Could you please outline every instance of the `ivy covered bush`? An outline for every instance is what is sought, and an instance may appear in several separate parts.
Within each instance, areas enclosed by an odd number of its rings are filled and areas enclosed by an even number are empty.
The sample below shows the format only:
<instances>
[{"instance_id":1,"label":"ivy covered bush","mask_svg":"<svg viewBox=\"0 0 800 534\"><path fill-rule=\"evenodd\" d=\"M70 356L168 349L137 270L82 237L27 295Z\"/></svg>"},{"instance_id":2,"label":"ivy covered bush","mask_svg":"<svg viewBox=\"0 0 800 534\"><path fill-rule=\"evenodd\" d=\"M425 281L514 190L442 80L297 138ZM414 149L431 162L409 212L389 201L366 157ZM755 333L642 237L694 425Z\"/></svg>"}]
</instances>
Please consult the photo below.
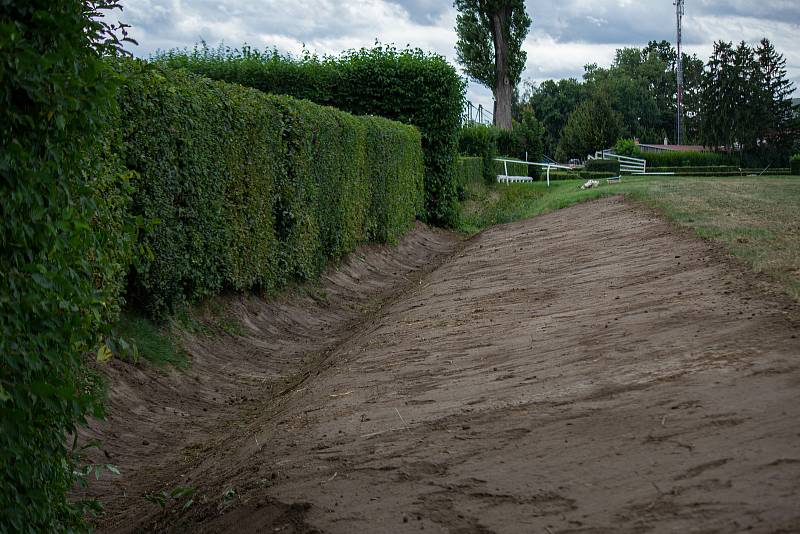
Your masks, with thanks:
<instances>
[{"instance_id":1,"label":"ivy covered bush","mask_svg":"<svg viewBox=\"0 0 800 534\"><path fill-rule=\"evenodd\" d=\"M90 11L102 12L114 7L115 2L70 0L2 0L0 12L0 268L0 533L77 532L85 529L82 504L69 502L65 493L75 485L81 471L79 460L66 439L89 414L101 415L102 406L83 361L104 348L103 338L120 309L119 295L133 250L134 224L128 213L131 189L130 177L110 150L113 137L104 126L115 122L114 96L119 77L101 60L101 55L118 53L119 41L109 34L110 27L87 18Z\"/></svg>"},{"instance_id":2,"label":"ivy covered bush","mask_svg":"<svg viewBox=\"0 0 800 534\"><path fill-rule=\"evenodd\" d=\"M119 96L121 153L126 166L139 174L139 187L133 198L133 213L155 224L143 235L142 247L150 251L133 262L128 296L157 317L182 304L213 295L223 290L270 289L316 277L330 258L339 258L366 240L393 241L410 227L423 206L423 158L420 132L416 128L378 117L358 116L290 97L271 95L238 85L215 81L183 71L171 71L132 61L121 64L128 79Z\"/></svg>"},{"instance_id":3,"label":"ivy covered bush","mask_svg":"<svg viewBox=\"0 0 800 534\"><path fill-rule=\"evenodd\" d=\"M321 58L308 54L300 58L292 58L273 51L260 52L246 47L241 50L196 48L192 51L170 51L153 59L158 64L173 68L179 67L210 78L245 85L267 93L288 95L341 109L359 115L376 115L416 126L420 130L424 157L425 203L420 215L430 223L447 226L454 225L458 219L456 160L458 136L465 84L456 71L443 57L416 50L399 50L389 47L376 46L372 48L346 52L338 57Z\"/></svg>"}]
</instances>

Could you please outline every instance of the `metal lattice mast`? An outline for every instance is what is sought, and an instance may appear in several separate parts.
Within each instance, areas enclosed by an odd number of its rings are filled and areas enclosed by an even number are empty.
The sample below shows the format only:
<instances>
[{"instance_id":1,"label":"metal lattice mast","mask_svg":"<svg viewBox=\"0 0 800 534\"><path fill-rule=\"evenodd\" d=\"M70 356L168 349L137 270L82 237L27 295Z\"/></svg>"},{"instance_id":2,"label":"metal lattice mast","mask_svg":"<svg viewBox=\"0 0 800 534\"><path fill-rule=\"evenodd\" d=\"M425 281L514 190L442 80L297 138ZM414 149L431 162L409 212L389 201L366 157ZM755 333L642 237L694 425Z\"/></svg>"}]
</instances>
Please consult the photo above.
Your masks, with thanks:
<instances>
[{"instance_id":1,"label":"metal lattice mast","mask_svg":"<svg viewBox=\"0 0 800 534\"><path fill-rule=\"evenodd\" d=\"M684 0L676 0L673 2L676 7L677 37L677 59L676 63L677 83L677 101L675 142L679 145L683 144L683 136L682 123L683 113L684 79L682 55L682 18L684 14Z\"/></svg>"}]
</instances>

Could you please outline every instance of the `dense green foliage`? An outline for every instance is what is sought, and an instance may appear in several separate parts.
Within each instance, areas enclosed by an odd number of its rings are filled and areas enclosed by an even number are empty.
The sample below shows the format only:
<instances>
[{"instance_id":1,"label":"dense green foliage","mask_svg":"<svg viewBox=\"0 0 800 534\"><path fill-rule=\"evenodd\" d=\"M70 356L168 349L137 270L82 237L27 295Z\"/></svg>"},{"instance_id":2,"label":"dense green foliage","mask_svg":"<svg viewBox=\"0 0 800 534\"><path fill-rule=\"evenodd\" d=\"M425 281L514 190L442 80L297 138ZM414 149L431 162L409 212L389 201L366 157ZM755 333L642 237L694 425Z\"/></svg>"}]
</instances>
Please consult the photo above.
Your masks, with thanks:
<instances>
[{"instance_id":1,"label":"dense green foliage","mask_svg":"<svg viewBox=\"0 0 800 534\"><path fill-rule=\"evenodd\" d=\"M620 162L615 159L595 159L589 160L585 163L585 170L591 172L595 172L614 173L614 175L619 175L620 171Z\"/></svg>"},{"instance_id":2,"label":"dense green foliage","mask_svg":"<svg viewBox=\"0 0 800 534\"><path fill-rule=\"evenodd\" d=\"M492 90L496 102L494 117L494 125L503 129L512 129L512 100L526 62L527 55L522 46L532 21L526 12L524 0L455 0L454 5L458 11L456 22L456 32L458 36L456 47L457 59L471 78Z\"/></svg>"},{"instance_id":3,"label":"dense green foliage","mask_svg":"<svg viewBox=\"0 0 800 534\"><path fill-rule=\"evenodd\" d=\"M613 145L623 132L622 115L612 108L609 96L604 93L599 93L593 98L582 103L570 116L562 132L556 154L557 160L566 161L572 158L584 159L596 151Z\"/></svg>"},{"instance_id":4,"label":"dense green foliage","mask_svg":"<svg viewBox=\"0 0 800 534\"><path fill-rule=\"evenodd\" d=\"M268 95L249 88L211 80L182 71L165 71L139 63L127 64L128 80L120 96L124 164L141 175L141 186L134 198L134 212L157 223L143 238L151 253L138 259L130 276L130 296L155 316L185 302L194 301L226 289L275 288L295 280L307 280L319 275L329 258L339 258L367 239L392 241L409 228L422 206L422 159L420 135L416 128L377 117L358 117L330 108L283 96Z\"/></svg>"},{"instance_id":5,"label":"dense green foliage","mask_svg":"<svg viewBox=\"0 0 800 534\"><path fill-rule=\"evenodd\" d=\"M620 115L620 137L637 138L646 143L662 143L665 137L674 141L676 86L675 66L677 54L668 41L653 41L643 48L624 48L617 50L612 64L606 68L593 64L586 66L582 82L575 79L548 80L536 85L529 86L522 100L532 106L545 129L545 152L551 156L556 153L559 140L569 117L583 102L604 95L613 111ZM685 121L689 131L696 134L697 122L694 118L698 109L697 98L703 66L702 60L684 55L685 85L685 107L688 114ZM592 147L591 152L611 147L613 142L609 145Z\"/></svg>"},{"instance_id":6,"label":"dense green foliage","mask_svg":"<svg viewBox=\"0 0 800 534\"><path fill-rule=\"evenodd\" d=\"M743 153L748 163L752 161L778 163L786 163L798 132L798 126L793 110L791 98L794 87L787 75L785 58L777 52L768 39L762 39L755 48L742 41L737 46L722 41L715 43L712 55L703 74L703 87L700 114L702 121L700 140L707 146L716 147L722 146L729 147L737 146Z\"/></svg>"},{"instance_id":7,"label":"dense green foliage","mask_svg":"<svg viewBox=\"0 0 800 534\"><path fill-rule=\"evenodd\" d=\"M613 148L614 153L618 155L624 156L641 158L641 154L639 148L636 143L634 139L619 139L615 144Z\"/></svg>"},{"instance_id":8,"label":"dense green foliage","mask_svg":"<svg viewBox=\"0 0 800 534\"><path fill-rule=\"evenodd\" d=\"M546 80L539 85L531 85L521 100L533 109L537 116L541 121L544 130L543 141L543 153L551 157L555 155L562 131L569 117L579 104L585 100L585 86L574 78L557 80Z\"/></svg>"},{"instance_id":9,"label":"dense green foliage","mask_svg":"<svg viewBox=\"0 0 800 534\"><path fill-rule=\"evenodd\" d=\"M700 144L737 153L736 164L744 166L785 165L800 137L800 125L797 111L792 109L791 96L793 85L787 76L785 59L766 38L756 45L716 43L714 52L707 64L695 56L684 56L684 144ZM586 66L582 82L574 79L551 80L529 85L521 101L532 106L545 129L544 148L546 154L571 157L611 147L615 140L587 148L575 143L584 127L566 129L571 116L585 112L584 104L601 96L618 119L620 138L636 138L646 144L676 143L676 51L667 41L653 42L642 48L623 48L618 50L611 65L606 68L594 64ZM589 125L591 117L584 113L579 123Z\"/></svg>"},{"instance_id":10,"label":"dense green foliage","mask_svg":"<svg viewBox=\"0 0 800 534\"><path fill-rule=\"evenodd\" d=\"M291 95L361 115L373 114L417 126L421 132L425 169L425 209L421 214L429 222L441 225L453 225L458 218L456 162L458 135L465 86L453 67L442 57L415 50L400 50L377 46L373 48L347 52L337 57L320 58L310 55L297 59L281 55L275 51L261 52L247 48L243 50L196 48L192 51L172 51L154 58L154 62L173 67L182 67L214 79L237 83L270 93Z\"/></svg>"},{"instance_id":11,"label":"dense green foliage","mask_svg":"<svg viewBox=\"0 0 800 534\"><path fill-rule=\"evenodd\" d=\"M113 2L70 0L3 0L0 4L0 208L0 399L0 532L35 533L84 529L82 507L69 502L65 493L80 479L77 452L66 447L67 437L88 414L101 415L102 407L83 359L103 347L103 337L119 310L118 297L134 240L132 220L125 216L130 189L127 175L109 153L105 125L113 121L116 77L99 56L118 52L120 43L110 26L89 19L88 12L101 13L116 6Z\"/></svg>"},{"instance_id":12,"label":"dense green foliage","mask_svg":"<svg viewBox=\"0 0 800 534\"><path fill-rule=\"evenodd\" d=\"M796 176L800 176L800 154L796 154L791 157L790 162L790 170L791 174Z\"/></svg>"}]
</instances>

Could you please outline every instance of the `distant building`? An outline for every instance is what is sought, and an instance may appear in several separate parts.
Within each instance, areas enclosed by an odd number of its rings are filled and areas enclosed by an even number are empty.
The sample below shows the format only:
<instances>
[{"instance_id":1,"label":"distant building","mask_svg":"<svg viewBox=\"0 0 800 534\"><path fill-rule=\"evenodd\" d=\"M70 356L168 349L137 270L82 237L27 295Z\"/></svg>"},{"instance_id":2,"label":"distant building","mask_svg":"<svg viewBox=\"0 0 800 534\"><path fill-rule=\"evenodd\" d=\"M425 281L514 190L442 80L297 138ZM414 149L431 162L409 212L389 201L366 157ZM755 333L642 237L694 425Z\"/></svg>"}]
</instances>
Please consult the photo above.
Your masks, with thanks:
<instances>
[{"instance_id":1,"label":"distant building","mask_svg":"<svg viewBox=\"0 0 800 534\"><path fill-rule=\"evenodd\" d=\"M643 144L636 140L636 144L641 152L666 152L670 151L681 152L705 152L710 151L708 148L701 145L678 145L668 144L668 140L665 138L665 143L660 145L654 144Z\"/></svg>"}]
</instances>

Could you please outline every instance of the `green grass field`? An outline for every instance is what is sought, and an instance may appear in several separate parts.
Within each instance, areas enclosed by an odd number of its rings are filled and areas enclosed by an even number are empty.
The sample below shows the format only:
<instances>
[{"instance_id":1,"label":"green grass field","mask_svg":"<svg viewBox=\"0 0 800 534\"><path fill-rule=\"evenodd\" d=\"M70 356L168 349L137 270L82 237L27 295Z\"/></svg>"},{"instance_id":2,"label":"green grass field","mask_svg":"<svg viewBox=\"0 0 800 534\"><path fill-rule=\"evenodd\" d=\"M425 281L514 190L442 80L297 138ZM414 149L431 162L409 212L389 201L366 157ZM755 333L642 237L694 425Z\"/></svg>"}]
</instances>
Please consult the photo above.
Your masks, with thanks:
<instances>
[{"instance_id":1,"label":"green grass field","mask_svg":"<svg viewBox=\"0 0 800 534\"><path fill-rule=\"evenodd\" d=\"M621 184L608 184L603 181L598 189L579 191L582 180L552 182L549 188L543 183L484 186L479 184L469 186L459 230L469 234L474 234L490 226L535 216L578 203L612 195L623 194L628 198L652 206L680 225L691 228L700 236L720 243L734 256L746 262L756 271L765 273L782 286L791 297L800 302L800 177L689 178L661 177L624 177Z\"/></svg>"}]
</instances>

